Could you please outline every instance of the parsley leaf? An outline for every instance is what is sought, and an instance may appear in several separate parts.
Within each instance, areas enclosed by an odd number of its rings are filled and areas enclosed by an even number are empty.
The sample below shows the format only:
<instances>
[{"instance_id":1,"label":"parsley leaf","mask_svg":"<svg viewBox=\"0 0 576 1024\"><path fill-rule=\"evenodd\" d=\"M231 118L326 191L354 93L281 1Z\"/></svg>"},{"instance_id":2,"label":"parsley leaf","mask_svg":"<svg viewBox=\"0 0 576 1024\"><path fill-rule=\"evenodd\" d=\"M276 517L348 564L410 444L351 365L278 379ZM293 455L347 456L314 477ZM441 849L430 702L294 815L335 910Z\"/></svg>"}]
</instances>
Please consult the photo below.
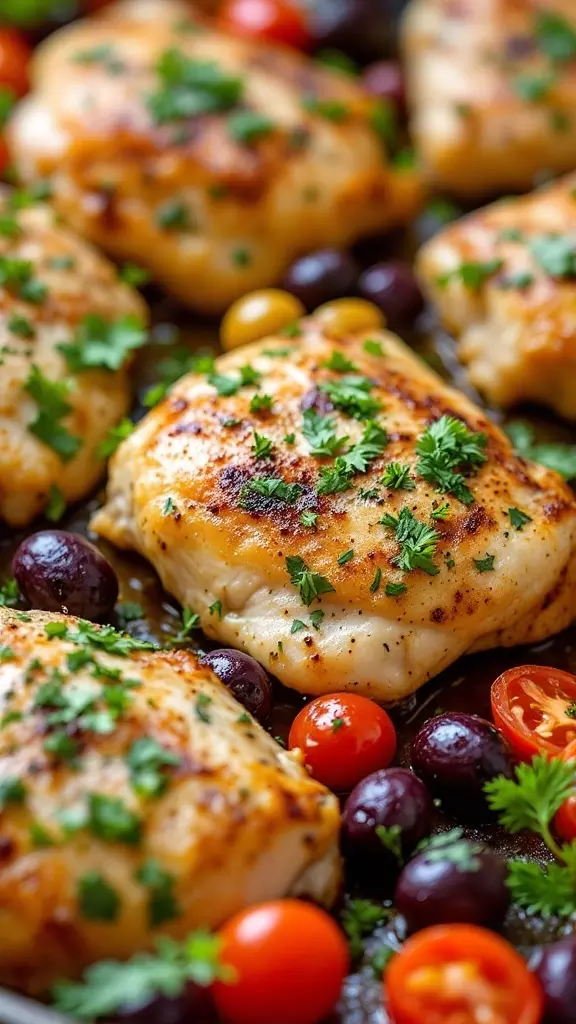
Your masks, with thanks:
<instances>
[{"instance_id":1,"label":"parsley leaf","mask_svg":"<svg viewBox=\"0 0 576 1024\"><path fill-rule=\"evenodd\" d=\"M426 429L416 445L416 452L420 457L415 470L424 480L435 485L439 493L450 493L464 504L469 504L474 500L472 493L466 484L463 474L477 471L488 459L484 451L487 444L486 434L470 432L462 421L454 417L443 415Z\"/></svg>"},{"instance_id":2,"label":"parsley leaf","mask_svg":"<svg viewBox=\"0 0 576 1024\"><path fill-rule=\"evenodd\" d=\"M440 537L434 528L425 523L418 521L408 507L404 506L400 511L398 518L387 513L380 521L382 525L395 530L397 540L401 549L399 554L392 559L393 563L407 573L419 568L430 575L436 575L440 571L433 560Z\"/></svg>"},{"instance_id":3,"label":"parsley leaf","mask_svg":"<svg viewBox=\"0 0 576 1024\"><path fill-rule=\"evenodd\" d=\"M395 859L401 867L404 863L404 859L402 847L402 829L400 825L394 825L386 827L378 824L375 829L375 833L385 849L392 854Z\"/></svg>"},{"instance_id":4,"label":"parsley leaf","mask_svg":"<svg viewBox=\"0 0 576 1024\"><path fill-rule=\"evenodd\" d=\"M337 437L335 429L335 422L332 417L319 415L314 409L304 410L302 431L311 448L310 454L316 457L332 457L336 455L347 441L348 437Z\"/></svg>"},{"instance_id":5,"label":"parsley leaf","mask_svg":"<svg viewBox=\"0 0 576 1024\"><path fill-rule=\"evenodd\" d=\"M553 62L562 63L576 59L576 29L561 15L552 11L540 10L536 16L535 35L540 50L548 56Z\"/></svg>"},{"instance_id":6,"label":"parsley leaf","mask_svg":"<svg viewBox=\"0 0 576 1024\"><path fill-rule=\"evenodd\" d=\"M24 389L34 400L39 408L36 417L28 426L28 430L59 455L62 461L66 462L75 456L83 443L81 438L70 433L60 421L73 409L65 399L72 387L68 381L53 381L47 378L37 366L32 365L29 375L24 385Z\"/></svg>"},{"instance_id":7,"label":"parsley leaf","mask_svg":"<svg viewBox=\"0 0 576 1024\"><path fill-rule=\"evenodd\" d=\"M527 514L516 508L509 508L507 512L512 526L516 531L521 531L524 525L532 522L532 518Z\"/></svg>"},{"instance_id":8,"label":"parsley leaf","mask_svg":"<svg viewBox=\"0 0 576 1024\"><path fill-rule=\"evenodd\" d=\"M115 426L109 429L104 439L96 446L96 457L103 459L109 458L114 453L121 443L124 440L134 431L135 425L131 420L125 417Z\"/></svg>"},{"instance_id":9,"label":"parsley leaf","mask_svg":"<svg viewBox=\"0 0 576 1024\"><path fill-rule=\"evenodd\" d=\"M576 779L576 768L573 762L564 763L559 758L549 759L544 755L537 755L530 764L524 762L515 768L515 780L500 776L484 785L490 808L497 812L501 824L509 831L515 833L527 828L540 835L549 845L550 823L562 804L572 793Z\"/></svg>"},{"instance_id":10,"label":"parsley leaf","mask_svg":"<svg viewBox=\"0 0 576 1024\"><path fill-rule=\"evenodd\" d=\"M450 271L446 272L438 277L437 282L440 286L444 286L452 280L460 280L464 286L473 290L479 290L485 281L503 267L503 260L495 258L488 261L482 262L475 262L473 261L463 262L457 267Z\"/></svg>"},{"instance_id":11,"label":"parsley leaf","mask_svg":"<svg viewBox=\"0 0 576 1024\"><path fill-rule=\"evenodd\" d=\"M107 796L102 793L91 793L88 800L88 811L87 826L92 834L110 842L126 843L130 846L136 846L140 841L142 833L142 823L139 817L127 808L123 801L117 797Z\"/></svg>"},{"instance_id":12,"label":"parsley leaf","mask_svg":"<svg viewBox=\"0 0 576 1024\"><path fill-rule=\"evenodd\" d=\"M388 915L386 908L381 905L366 899L355 899L349 901L341 916L341 924L349 940L351 956L355 958L361 957L363 950L363 938L372 934L378 925L382 924Z\"/></svg>"},{"instance_id":13,"label":"parsley leaf","mask_svg":"<svg viewBox=\"0 0 576 1024\"><path fill-rule=\"evenodd\" d=\"M107 321L98 314L87 314L79 323L72 342L61 343L57 346L72 371L77 373L92 369L103 369L111 372L121 369L130 352L142 347L147 342L147 333L142 322L137 316L125 315L114 321Z\"/></svg>"},{"instance_id":14,"label":"parsley leaf","mask_svg":"<svg viewBox=\"0 0 576 1024\"><path fill-rule=\"evenodd\" d=\"M233 139L242 144L249 145L260 139L269 135L275 131L276 126L273 120L261 112L250 110L238 110L229 115L227 122L228 132Z\"/></svg>"},{"instance_id":15,"label":"parsley leaf","mask_svg":"<svg viewBox=\"0 0 576 1024\"><path fill-rule=\"evenodd\" d=\"M315 528L317 521L318 517L318 513L313 512L308 510L306 510L301 513L300 517L300 521L303 526L310 528Z\"/></svg>"},{"instance_id":16,"label":"parsley leaf","mask_svg":"<svg viewBox=\"0 0 576 1024\"><path fill-rule=\"evenodd\" d=\"M174 876L164 870L155 858L148 858L136 873L137 880L150 891L148 910L149 921L151 927L157 927L167 921L172 920L179 916L181 912L173 892L175 881Z\"/></svg>"},{"instance_id":17,"label":"parsley leaf","mask_svg":"<svg viewBox=\"0 0 576 1024\"><path fill-rule=\"evenodd\" d=\"M294 504L303 491L302 485L295 483L287 483L279 477L254 478L243 486L240 492L239 503L241 508L248 509L254 504L249 500L251 495L258 495L288 504Z\"/></svg>"},{"instance_id":18,"label":"parsley leaf","mask_svg":"<svg viewBox=\"0 0 576 1024\"><path fill-rule=\"evenodd\" d=\"M240 77L229 74L213 62L195 60L188 57L182 52L174 48L163 52L156 65L156 71L159 81L158 90L147 97L147 107L154 121L158 124L164 124L175 120L192 118L204 114L228 110L235 106L241 99L243 94L243 82Z\"/></svg>"},{"instance_id":19,"label":"parsley leaf","mask_svg":"<svg viewBox=\"0 0 576 1024\"><path fill-rule=\"evenodd\" d=\"M287 556L286 561L286 567L292 584L298 588L303 603L308 606L323 594L335 592L335 589L328 579L319 574L312 572L300 556Z\"/></svg>"},{"instance_id":20,"label":"parsley leaf","mask_svg":"<svg viewBox=\"0 0 576 1024\"><path fill-rule=\"evenodd\" d=\"M401 464L398 460L388 464L381 479L382 485L391 489L397 489L412 490L416 488L416 483L410 475L411 466L407 464Z\"/></svg>"},{"instance_id":21,"label":"parsley leaf","mask_svg":"<svg viewBox=\"0 0 576 1024\"><path fill-rule=\"evenodd\" d=\"M164 996L172 1000L184 992L190 982L207 988L217 979L229 981L232 973L221 963L221 940L209 932L198 931L191 934L181 943L166 938L159 940L154 953L138 953L125 962L107 960L93 964L84 971L82 980L76 982L64 981L56 984L52 991L54 1007L61 1012L80 1020L91 1021L97 1018L107 1018L126 1008L148 1004L157 996Z\"/></svg>"},{"instance_id":22,"label":"parsley leaf","mask_svg":"<svg viewBox=\"0 0 576 1024\"><path fill-rule=\"evenodd\" d=\"M563 442L535 442L535 433L531 425L523 421L517 420L507 424L506 431L512 442L515 452L521 456L539 463L557 472L567 480L576 479L576 445Z\"/></svg>"},{"instance_id":23,"label":"parsley leaf","mask_svg":"<svg viewBox=\"0 0 576 1024\"><path fill-rule=\"evenodd\" d=\"M127 755L126 761L131 773L131 781L135 790L140 796L153 797L159 797L165 790L169 781L169 776L162 769L179 767L182 758L160 744L153 737L141 737L133 742Z\"/></svg>"},{"instance_id":24,"label":"parsley leaf","mask_svg":"<svg viewBox=\"0 0 576 1024\"><path fill-rule=\"evenodd\" d=\"M576 277L576 237L572 235L549 234L534 236L529 243L530 250L536 262L549 276L559 279L571 279Z\"/></svg>"},{"instance_id":25,"label":"parsley leaf","mask_svg":"<svg viewBox=\"0 0 576 1024\"><path fill-rule=\"evenodd\" d=\"M557 76L555 72L550 70L546 70L538 73L517 75L512 81L512 87L517 96L524 101L530 103L538 102L547 98L552 88L557 83Z\"/></svg>"},{"instance_id":26,"label":"parsley leaf","mask_svg":"<svg viewBox=\"0 0 576 1024\"><path fill-rule=\"evenodd\" d=\"M514 902L525 909L529 914L552 915L567 917L576 913L576 872L569 870L566 866L551 862L544 870L540 864L518 860L511 860L508 865L509 872L507 882Z\"/></svg>"},{"instance_id":27,"label":"parsley leaf","mask_svg":"<svg viewBox=\"0 0 576 1024\"><path fill-rule=\"evenodd\" d=\"M78 901L82 916L89 920L113 921L117 918L120 908L121 902L117 892L110 886L99 872L92 871L79 878L77 888Z\"/></svg>"},{"instance_id":28,"label":"parsley leaf","mask_svg":"<svg viewBox=\"0 0 576 1024\"><path fill-rule=\"evenodd\" d=\"M405 583L398 583L388 582L385 587L385 596L390 597L398 597L405 593L408 589Z\"/></svg>"},{"instance_id":29,"label":"parsley leaf","mask_svg":"<svg viewBox=\"0 0 576 1024\"><path fill-rule=\"evenodd\" d=\"M326 360L320 363L320 366L337 372L348 373L356 373L359 369L354 363L349 360L338 350L333 350L328 360Z\"/></svg>"},{"instance_id":30,"label":"parsley leaf","mask_svg":"<svg viewBox=\"0 0 576 1024\"><path fill-rule=\"evenodd\" d=\"M494 566L495 556L487 553L483 559L473 559L475 565L478 572L481 573L489 572L494 570Z\"/></svg>"},{"instance_id":31,"label":"parsley leaf","mask_svg":"<svg viewBox=\"0 0 576 1024\"><path fill-rule=\"evenodd\" d=\"M337 381L329 381L319 384L320 389L327 394L334 405L349 416L360 420L369 419L382 409L380 401L370 396L373 386L369 378L359 375L347 374Z\"/></svg>"},{"instance_id":32,"label":"parsley leaf","mask_svg":"<svg viewBox=\"0 0 576 1024\"><path fill-rule=\"evenodd\" d=\"M367 471L370 462L377 458L387 445L388 439L386 430L374 421L369 421L365 427L360 441L353 445L343 457L344 463L350 471L363 473Z\"/></svg>"},{"instance_id":33,"label":"parsley leaf","mask_svg":"<svg viewBox=\"0 0 576 1024\"><path fill-rule=\"evenodd\" d=\"M419 849L423 850L427 860L432 863L441 863L447 861L453 864L459 873L472 873L479 870L482 865L477 856L482 853L485 848L480 844L474 843L464 838L462 828L458 827L447 832L435 835L421 843Z\"/></svg>"},{"instance_id":34,"label":"parsley leaf","mask_svg":"<svg viewBox=\"0 0 576 1024\"><path fill-rule=\"evenodd\" d=\"M0 607L15 607L18 603L20 599L20 594L18 584L14 578L9 578L5 583L0 586Z\"/></svg>"},{"instance_id":35,"label":"parsley leaf","mask_svg":"<svg viewBox=\"0 0 576 1024\"><path fill-rule=\"evenodd\" d=\"M52 522L56 522L60 520L66 508L66 500L58 485L52 484L49 489L48 500L45 509L45 516Z\"/></svg>"}]
</instances>

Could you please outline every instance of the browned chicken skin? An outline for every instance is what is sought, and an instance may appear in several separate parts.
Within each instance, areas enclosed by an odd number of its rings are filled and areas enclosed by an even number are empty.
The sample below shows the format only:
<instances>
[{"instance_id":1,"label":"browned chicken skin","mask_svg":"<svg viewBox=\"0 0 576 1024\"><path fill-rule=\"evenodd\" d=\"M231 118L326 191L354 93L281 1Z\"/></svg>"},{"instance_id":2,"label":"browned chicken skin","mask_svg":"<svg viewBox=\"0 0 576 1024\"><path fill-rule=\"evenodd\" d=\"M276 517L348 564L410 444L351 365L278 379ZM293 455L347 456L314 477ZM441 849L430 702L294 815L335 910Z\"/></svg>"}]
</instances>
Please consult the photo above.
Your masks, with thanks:
<instances>
[{"instance_id":1,"label":"browned chicken skin","mask_svg":"<svg viewBox=\"0 0 576 1024\"><path fill-rule=\"evenodd\" d=\"M185 18L191 8L174 0L129 0L55 34L39 49L32 68L34 88L12 120L10 135L13 156L23 180L51 177L56 206L77 229L114 255L144 263L163 284L186 304L207 312L220 312L245 291L274 283L296 254L325 245L345 245L366 233L376 233L406 220L414 210L420 194L415 170L395 170L388 161L384 139L387 129L385 112L350 76L324 69L296 52L225 34Z\"/></svg>"},{"instance_id":2,"label":"browned chicken skin","mask_svg":"<svg viewBox=\"0 0 576 1024\"><path fill-rule=\"evenodd\" d=\"M48 205L30 205L25 195L4 190L0 195L1 232L0 237L0 467L0 518L13 526L24 526L45 509L52 498L63 506L88 494L102 474L104 463L98 452L99 445L129 410L131 398L128 368L134 346L146 340L147 309L139 294L119 280L116 269L95 250L57 222L54 212Z\"/></svg>"},{"instance_id":3,"label":"browned chicken skin","mask_svg":"<svg viewBox=\"0 0 576 1024\"><path fill-rule=\"evenodd\" d=\"M576 5L573 0L413 0L407 11L404 35L408 88L412 104L412 129L425 174L435 184L468 197L530 188L538 172L571 171L576 164Z\"/></svg>"},{"instance_id":4,"label":"browned chicken skin","mask_svg":"<svg viewBox=\"0 0 576 1024\"><path fill-rule=\"evenodd\" d=\"M339 812L337 799L308 775L295 754L286 752L252 720L221 683L188 652L141 650L133 639L76 619L34 612L24 615L0 609L0 819L0 982L40 993L58 977L75 976L86 964L102 958L123 958L151 946L160 933L184 938L195 927L215 927L248 903L293 893L331 904L341 880L338 847Z\"/></svg>"}]
</instances>

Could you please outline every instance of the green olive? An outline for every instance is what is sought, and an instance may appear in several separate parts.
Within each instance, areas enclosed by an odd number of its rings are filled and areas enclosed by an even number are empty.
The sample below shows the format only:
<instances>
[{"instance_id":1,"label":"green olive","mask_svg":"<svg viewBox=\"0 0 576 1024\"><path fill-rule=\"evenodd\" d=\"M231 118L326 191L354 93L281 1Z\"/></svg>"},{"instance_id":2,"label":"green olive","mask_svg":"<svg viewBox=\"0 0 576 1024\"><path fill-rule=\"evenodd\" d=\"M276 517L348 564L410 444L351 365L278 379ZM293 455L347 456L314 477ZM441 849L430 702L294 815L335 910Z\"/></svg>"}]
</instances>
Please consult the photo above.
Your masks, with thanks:
<instances>
[{"instance_id":1,"label":"green olive","mask_svg":"<svg viewBox=\"0 0 576 1024\"><path fill-rule=\"evenodd\" d=\"M292 324L305 314L305 309L299 300L288 292L278 289L267 289L250 292L234 302L227 311L222 321L220 332L222 347L228 351L273 334Z\"/></svg>"},{"instance_id":2,"label":"green olive","mask_svg":"<svg viewBox=\"0 0 576 1024\"><path fill-rule=\"evenodd\" d=\"M369 301L359 298L342 298L323 304L314 311L314 317L320 324L326 336L331 339L336 340L341 337L358 332L380 329L385 327L385 319L380 309Z\"/></svg>"}]
</instances>

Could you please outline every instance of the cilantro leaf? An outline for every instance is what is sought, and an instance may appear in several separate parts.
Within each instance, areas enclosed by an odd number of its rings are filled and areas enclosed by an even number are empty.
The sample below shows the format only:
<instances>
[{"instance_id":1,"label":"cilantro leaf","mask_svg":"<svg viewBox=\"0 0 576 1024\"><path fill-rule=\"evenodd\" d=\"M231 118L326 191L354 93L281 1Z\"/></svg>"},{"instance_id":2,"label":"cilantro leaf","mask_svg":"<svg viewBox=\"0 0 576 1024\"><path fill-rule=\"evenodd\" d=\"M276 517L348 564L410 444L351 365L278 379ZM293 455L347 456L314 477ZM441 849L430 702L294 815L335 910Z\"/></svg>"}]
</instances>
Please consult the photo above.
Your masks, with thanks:
<instances>
[{"instance_id":1,"label":"cilantro leaf","mask_svg":"<svg viewBox=\"0 0 576 1024\"><path fill-rule=\"evenodd\" d=\"M483 559L473 559L476 568L479 573L483 573L495 570L494 567L495 556L487 553Z\"/></svg>"},{"instance_id":2,"label":"cilantro leaf","mask_svg":"<svg viewBox=\"0 0 576 1024\"><path fill-rule=\"evenodd\" d=\"M412 490L416 488L416 483L410 475L411 465L403 464L397 461L393 461L386 466L381 481L382 485L391 489L397 489Z\"/></svg>"},{"instance_id":3,"label":"cilantro leaf","mask_svg":"<svg viewBox=\"0 0 576 1024\"><path fill-rule=\"evenodd\" d=\"M462 263L451 271L448 271L438 277L437 282L440 286L444 286L452 280L460 280L464 286L473 290L479 290L486 280L503 267L503 260L495 258L488 261L482 262L467 261Z\"/></svg>"},{"instance_id":4,"label":"cilantro leaf","mask_svg":"<svg viewBox=\"0 0 576 1024\"><path fill-rule=\"evenodd\" d=\"M179 916L181 912L173 892L175 881L175 877L162 868L158 861L153 858L148 858L136 873L137 880L150 891L148 910L149 921L151 927L156 927L167 921L172 920Z\"/></svg>"},{"instance_id":5,"label":"cilantro leaf","mask_svg":"<svg viewBox=\"0 0 576 1024\"><path fill-rule=\"evenodd\" d=\"M327 578L310 570L300 556L287 556L286 561L286 567L292 584L298 588L303 603L308 606L315 600L324 594L335 592L334 588Z\"/></svg>"},{"instance_id":6,"label":"cilantro leaf","mask_svg":"<svg viewBox=\"0 0 576 1024\"><path fill-rule=\"evenodd\" d=\"M357 373L359 368L352 362L344 356L337 350L332 350L330 358L320 363L321 367L332 370L336 372L347 373Z\"/></svg>"}]
</instances>

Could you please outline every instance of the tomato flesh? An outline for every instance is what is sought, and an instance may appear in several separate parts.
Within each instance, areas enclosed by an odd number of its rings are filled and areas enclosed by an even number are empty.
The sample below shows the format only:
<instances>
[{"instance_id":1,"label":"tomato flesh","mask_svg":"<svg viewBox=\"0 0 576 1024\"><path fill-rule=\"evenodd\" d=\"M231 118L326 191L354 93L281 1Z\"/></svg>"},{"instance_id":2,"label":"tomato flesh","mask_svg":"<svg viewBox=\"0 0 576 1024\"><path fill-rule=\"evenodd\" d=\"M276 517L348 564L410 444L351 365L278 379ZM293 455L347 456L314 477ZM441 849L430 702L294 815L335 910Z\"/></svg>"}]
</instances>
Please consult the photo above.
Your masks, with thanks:
<instances>
[{"instance_id":1,"label":"tomato flesh","mask_svg":"<svg viewBox=\"0 0 576 1024\"><path fill-rule=\"evenodd\" d=\"M295 718L289 736L289 747L302 749L306 764L315 778L332 789L339 791L351 790L358 782L376 770L387 767L392 761L396 747L396 736L394 727L387 713L378 705L366 698L356 694L337 693L317 698L309 703Z\"/></svg>"},{"instance_id":2,"label":"tomato flesh","mask_svg":"<svg viewBox=\"0 0 576 1024\"><path fill-rule=\"evenodd\" d=\"M219 16L219 22L222 27L241 35L278 42L303 50L309 47L311 39L304 15L295 5L284 0L227 0Z\"/></svg>"},{"instance_id":3,"label":"tomato flesh","mask_svg":"<svg viewBox=\"0 0 576 1024\"><path fill-rule=\"evenodd\" d=\"M0 86L9 88L18 96L22 96L29 88L28 66L31 55L31 49L22 34L15 29L0 26Z\"/></svg>"},{"instance_id":4,"label":"tomato flesh","mask_svg":"<svg viewBox=\"0 0 576 1024\"><path fill-rule=\"evenodd\" d=\"M318 907L296 900L286 899L261 904L239 913L229 920L220 932L222 943L222 962L231 966L236 979L228 985L218 981L213 987L213 995L220 1018L231 1024L317 1024L330 1014L338 998L349 967L348 947L344 936L332 918Z\"/></svg>"},{"instance_id":5,"label":"tomato flesh","mask_svg":"<svg viewBox=\"0 0 576 1024\"><path fill-rule=\"evenodd\" d=\"M539 984L515 949L501 937L485 929L470 925L454 925L430 927L410 939L390 962L384 978L385 1001L394 1024L538 1024L542 1013L543 997Z\"/></svg>"},{"instance_id":6,"label":"tomato flesh","mask_svg":"<svg viewBox=\"0 0 576 1024\"><path fill-rule=\"evenodd\" d=\"M549 756L561 756L569 743L576 739L576 676L552 667L528 665L508 670L498 677L492 686L491 694L492 710L495 723L507 738L520 760L530 760L536 753L543 753Z\"/></svg>"}]
</instances>

